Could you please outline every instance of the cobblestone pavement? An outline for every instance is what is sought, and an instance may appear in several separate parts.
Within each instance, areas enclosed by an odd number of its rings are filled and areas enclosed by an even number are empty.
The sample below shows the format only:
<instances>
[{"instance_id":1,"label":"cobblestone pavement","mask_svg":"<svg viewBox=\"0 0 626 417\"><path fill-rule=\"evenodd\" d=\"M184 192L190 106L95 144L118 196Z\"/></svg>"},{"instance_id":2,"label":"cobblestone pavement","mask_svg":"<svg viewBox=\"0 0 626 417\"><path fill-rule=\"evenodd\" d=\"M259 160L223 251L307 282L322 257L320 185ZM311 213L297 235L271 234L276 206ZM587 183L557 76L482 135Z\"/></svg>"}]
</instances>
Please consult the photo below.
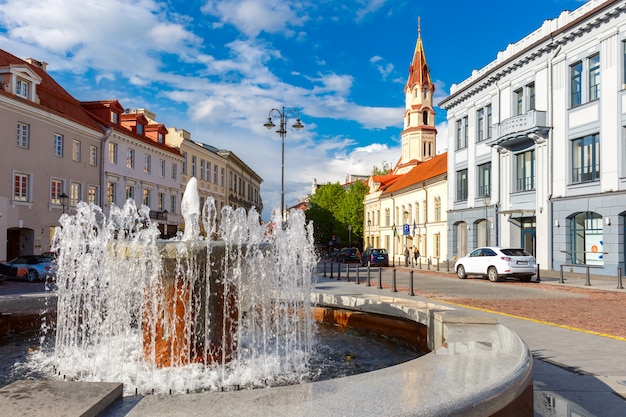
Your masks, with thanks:
<instances>
[{"instance_id":1,"label":"cobblestone pavement","mask_svg":"<svg viewBox=\"0 0 626 417\"><path fill-rule=\"evenodd\" d=\"M502 286L503 293L515 293L518 288L523 287L546 290L541 298L471 298L415 289L414 293L420 296L473 308L482 309L537 321L548 324L553 324L563 327L568 327L620 339L626 341L626 290L618 292L593 289L581 287L572 287L538 283L534 282L525 283L517 281L507 281L490 284ZM429 272L428 275L436 275L444 279L458 280L455 275L444 273ZM398 286L398 290L406 292L407 288L403 285ZM389 288L388 284L382 287Z\"/></svg>"}]
</instances>

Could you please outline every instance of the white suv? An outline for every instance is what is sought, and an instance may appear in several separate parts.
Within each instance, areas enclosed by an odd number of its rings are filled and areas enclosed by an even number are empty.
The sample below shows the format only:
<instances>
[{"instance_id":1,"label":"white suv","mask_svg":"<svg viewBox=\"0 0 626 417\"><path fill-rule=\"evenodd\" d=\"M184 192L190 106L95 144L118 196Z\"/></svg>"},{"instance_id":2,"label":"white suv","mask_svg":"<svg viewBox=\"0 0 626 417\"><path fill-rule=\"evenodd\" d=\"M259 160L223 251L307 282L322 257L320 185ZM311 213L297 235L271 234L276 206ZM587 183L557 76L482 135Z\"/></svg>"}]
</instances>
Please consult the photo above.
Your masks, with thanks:
<instances>
[{"instance_id":1,"label":"white suv","mask_svg":"<svg viewBox=\"0 0 626 417\"><path fill-rule=\"evenodd\" d=\"M491 282L498 282L502 277L510 276L518 278L522 281L528 282L536 272L536 265L535 258L523 249L519 248L481 247L474 250L466 256L457 260L454 267L458 277L463 280L469 275L474 275L487 276Z\"/></svg>"}]
</instances>

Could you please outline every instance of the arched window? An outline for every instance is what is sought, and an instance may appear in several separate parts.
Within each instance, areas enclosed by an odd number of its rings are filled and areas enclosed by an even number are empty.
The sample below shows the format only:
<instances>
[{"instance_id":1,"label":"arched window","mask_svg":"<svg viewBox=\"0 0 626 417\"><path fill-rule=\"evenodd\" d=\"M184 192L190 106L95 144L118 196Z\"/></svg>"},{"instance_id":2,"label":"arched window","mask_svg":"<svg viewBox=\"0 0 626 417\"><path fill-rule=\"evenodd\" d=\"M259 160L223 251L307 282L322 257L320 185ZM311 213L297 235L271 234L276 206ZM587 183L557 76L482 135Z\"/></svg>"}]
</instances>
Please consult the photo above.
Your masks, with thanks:
<instances>
[{"instance_id":1,"label":"arched window","mask_svg":"<svg viewBox=\"0 0 626 417\"><path fill-rule=\"evenodd\" d=\"M435 214L435 221L441 221L441 197L435 197L434 203L435 202L434 206Z\"/></svg>"},{"instance_id":2,"label":"arched window","mask_svg":"<svg viewBox=\"0 0 626 417\"><path fill-rule=\"evenodd\" d=\"M422 124L427 125L428 125L428 110L424 110L422 114L422 119L423 117Z\"/></svg>"},{"instance_id":3,"label":"arched window","mask_svg":"<svg viewBox=\"0 0 626 417\"><path fill-rule=\"evenodd\" d=\"M603 235L602 216L594 212L581 212L570 218L571 240L571 262L575 264L604 265L603 248Z\"/></svg>"}]
</instances>

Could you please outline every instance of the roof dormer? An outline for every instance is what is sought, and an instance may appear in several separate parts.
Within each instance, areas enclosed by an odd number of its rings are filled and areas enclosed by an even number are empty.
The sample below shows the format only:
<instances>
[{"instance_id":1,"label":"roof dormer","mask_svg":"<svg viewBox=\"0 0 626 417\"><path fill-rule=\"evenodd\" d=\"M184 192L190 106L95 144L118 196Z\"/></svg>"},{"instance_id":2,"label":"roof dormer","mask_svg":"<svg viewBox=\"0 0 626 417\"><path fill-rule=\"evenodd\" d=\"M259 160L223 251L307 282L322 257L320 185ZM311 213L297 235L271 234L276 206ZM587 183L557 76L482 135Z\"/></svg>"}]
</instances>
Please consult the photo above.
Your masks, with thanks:
<instances>
[{"instance_id":1,"label":"roof dormer","mask_svg":"<svg viewBox=\"0 0 626 417\"><path fill-rule=\"evenodd\" d=\"M121 125L126 128L130 130L134 133L141 136L145 136L145 129L148 124L148 119L141 113L129 113L125 112L125 113L121 115Z\"/></svg>"},{"instance_id":2,"label":"roof dormer","mask_svg":"<svg viewBox=\"0 0 626 417\"><path fill-rule=\"evenodd\" d=\"M38 102L36 88L42 82L42 78L31 68L27 65L21 64L12 64L4 67L0 67L0 85L4 90L24 99L35 102Z\"/></svg>"},{"instance_id":3,"label":"roof dormer","mask_svg":"<svg viewBox=\"0 0 626 417\"><path fill-rule=\"evenodd\" d=\"M119 126L120 124L121 115L124 111L123 106L116 100L108 100L104 101L84 102L80 105L93 114L99 119L104 122Z\"/></svg>"},{"instance_id":4,"label":"roof dormer","mask_svg":"<svg viewBox=\"0 0 626 417\"><path fill-rule=\"evenodd\" d=\"M146 126L145 131L145 136L156 142L161 144L165 144L165 139L168 132L167 127L163 124L150 124Z\"/></svg>"}]
</instances>

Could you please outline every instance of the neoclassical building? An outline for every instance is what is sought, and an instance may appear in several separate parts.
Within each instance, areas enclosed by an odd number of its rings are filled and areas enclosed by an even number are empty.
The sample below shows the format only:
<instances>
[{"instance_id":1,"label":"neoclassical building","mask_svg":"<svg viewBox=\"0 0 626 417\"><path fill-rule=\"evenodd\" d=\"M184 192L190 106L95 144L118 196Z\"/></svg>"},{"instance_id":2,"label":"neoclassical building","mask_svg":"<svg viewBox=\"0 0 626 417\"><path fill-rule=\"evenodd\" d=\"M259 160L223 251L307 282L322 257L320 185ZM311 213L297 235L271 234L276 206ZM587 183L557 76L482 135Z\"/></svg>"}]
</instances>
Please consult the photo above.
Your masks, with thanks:
<instances>
[{"instance_id":1,"label":"neoclassical building","mask_svg":"<svg viewBox=\"0 0 626 417\"><path fill-rule=\"evenodd\" d=\"M364 245L388 249L391 263L397 264L404 261L404 251L408 248L412 254L415 247L419 249L422 262L437 264L447 261L447 222L446 218L447 202L447 154L435 155L435 112L433 106L433 96L435 88L426 59L419 28L418 36L404 91L405 95L404 128L401 134L401 156L389 174L371 176L368 181L369 190L364 199Z\"/></svg>"},{"instance_id":2,"label":"neoclassical building","mask_svg":"<svg viewBox=\"0 0 626 417\"><path fill-rule=\"evenodd\" d=\"M446 111L449 125L448 150L448 227L448 252L459 257L480 245L522 246L536 256L541 269L558 270L563 264L568 272L572 265L591 265L592 273L615 276L618 267L624 269L626 210L626 2L613 0L590 0L574 11L564 11L557 18L545 21L541 27L499 53L494 61L451 88L450 95L439 104Z\"/></svg>"}]
</instances>

